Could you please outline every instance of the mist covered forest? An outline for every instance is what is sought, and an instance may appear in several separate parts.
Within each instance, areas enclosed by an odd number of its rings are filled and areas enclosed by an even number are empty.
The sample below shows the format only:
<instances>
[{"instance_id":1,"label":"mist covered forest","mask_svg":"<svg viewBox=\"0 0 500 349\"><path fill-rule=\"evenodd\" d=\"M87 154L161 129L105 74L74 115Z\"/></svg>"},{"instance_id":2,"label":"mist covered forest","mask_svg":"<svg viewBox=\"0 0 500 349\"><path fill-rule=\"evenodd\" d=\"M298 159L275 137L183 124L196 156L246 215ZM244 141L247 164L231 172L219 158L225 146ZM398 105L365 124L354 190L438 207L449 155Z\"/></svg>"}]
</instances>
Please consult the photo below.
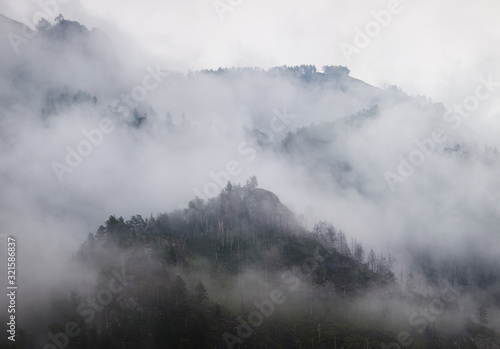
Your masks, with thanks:
<instances>
[{"instance_id":1,"label":"mist covered forest","mask_svg":"<svg viewBox=\"0 0 500 349\"><path fill-rule=\"evenodd\" d=\"M39 18L31 29L21 22L0 14L0 229L0 259L14 258L8 239L15 238L15 279L8 278L10 268L0 267L0 286L16 279L15 297L0 297L0 320L5 323L0 348L346 348L500 348L500 277L498 241L500 160L494 136L499 124L474 123L474 114L491 115L491 101L499 85L491 74L478 77L470 89L476 92L451 109L447 104L389 83L380 88L354 77L347 64L240 65L177 70L172 58L158 59L111 25L108 32L62 15ZM481 104L471 112L471 100Z\"/></svg>"}]
</instances>

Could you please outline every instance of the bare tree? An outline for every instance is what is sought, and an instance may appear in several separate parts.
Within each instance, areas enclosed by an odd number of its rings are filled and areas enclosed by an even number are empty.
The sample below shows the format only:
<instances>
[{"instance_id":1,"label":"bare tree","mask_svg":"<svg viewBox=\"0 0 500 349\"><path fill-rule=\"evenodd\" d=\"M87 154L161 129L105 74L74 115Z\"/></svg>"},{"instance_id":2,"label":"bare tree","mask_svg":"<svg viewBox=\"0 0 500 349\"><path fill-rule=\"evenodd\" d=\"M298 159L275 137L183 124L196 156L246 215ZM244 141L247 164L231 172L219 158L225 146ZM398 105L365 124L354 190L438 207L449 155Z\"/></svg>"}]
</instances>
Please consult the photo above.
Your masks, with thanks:
<instances>
[{"instance_id":1,"label":"bare tree","mask_svg":"<svg viewBox=\"0 0 500 349\"><path fill-rule=\"evenodd\" d=\"M372 248L368 256L368 262L369 266L372 271L375 271L375 269L377 262L377 258L375 253Z\"/></svg>"},{"instance_id":2,"label":"bare tree","mask_svg":"<svg viewBox=\"0 0 500 349\"><path fill-rule=\"evenodd\" d=\"M361 244L355 238L354 243L354 259L358 262L362 264L364 263L365 259L365 252Z\"/></svg>"}]
</instances>

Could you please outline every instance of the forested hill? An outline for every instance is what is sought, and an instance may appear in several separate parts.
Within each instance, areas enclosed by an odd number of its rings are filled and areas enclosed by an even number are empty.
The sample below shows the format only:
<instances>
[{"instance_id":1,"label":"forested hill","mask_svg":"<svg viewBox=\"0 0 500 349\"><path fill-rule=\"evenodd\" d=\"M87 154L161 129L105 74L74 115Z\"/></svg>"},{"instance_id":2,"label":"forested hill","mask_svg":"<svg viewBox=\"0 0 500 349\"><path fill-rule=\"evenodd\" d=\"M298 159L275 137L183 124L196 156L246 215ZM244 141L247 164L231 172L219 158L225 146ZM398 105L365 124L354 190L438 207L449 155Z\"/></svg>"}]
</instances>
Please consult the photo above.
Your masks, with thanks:
<instances>
[{"instance_id":1,"label":"forested hill","mask_svg":"<svg viewBox=\"0 0 500 349\"><path fill-rule=\"evenodd\" d=\"M36 348L47 344L47 328L52 338L67 339L72 348L378 348L398 341L404 309L428 302L425 296L401 290L391 269L391 257L365 252L361 244L353 238L349 244L346 235L327 222L319 222L311 232L303 228L275 194L257 187L257 179L253 177L243 186L229 183L219 196L206 202L198 198L190 202L188 208L144 219L139 215L126 220L112 216L94 234L90 234L75 255L75 262L96 272L96 284L89 290L72 290L54 297L49 309L32 309L32 324L21 337L17 347ZM496 334L460 318L455 303L446 304L444 315L427 327L421 320L413 329L411 340L420 348L431 344L446 347L483 348L472 343L481 340L494 344ZM78 335L64 337L68 322L79 328ZM457 318L451 323L447 320L449 316ZM50 314L49 324L43 318Z\"/></svg>"}]
</instances>

